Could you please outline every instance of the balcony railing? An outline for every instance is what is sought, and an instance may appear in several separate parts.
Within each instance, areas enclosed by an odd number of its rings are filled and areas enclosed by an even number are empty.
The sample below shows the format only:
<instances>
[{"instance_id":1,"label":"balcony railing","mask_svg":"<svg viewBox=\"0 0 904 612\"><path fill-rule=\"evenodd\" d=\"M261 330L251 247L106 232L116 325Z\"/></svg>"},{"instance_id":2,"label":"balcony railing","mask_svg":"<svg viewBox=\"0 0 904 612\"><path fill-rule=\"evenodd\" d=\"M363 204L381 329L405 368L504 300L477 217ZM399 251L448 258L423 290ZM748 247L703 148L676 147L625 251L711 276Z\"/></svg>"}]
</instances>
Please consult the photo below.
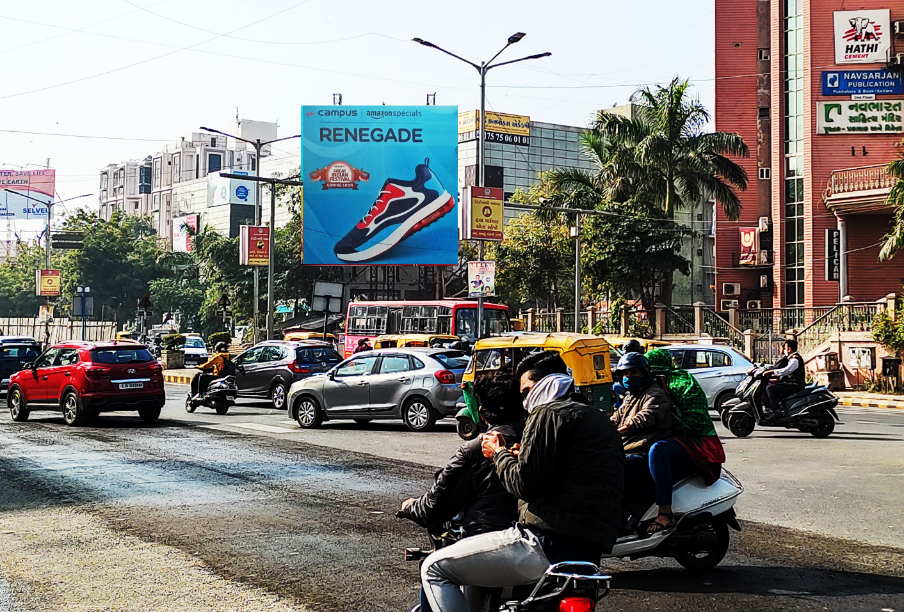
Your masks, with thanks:
<instances>
[{"instance_id":1,"label":"balcony railing","mask_svg":"<svg viewBox=\"0 0 904 612\"><path fill-rule=\"evenodd\" d=\"M861 192L890 189L897 179L888 174L886 165L874 165L833 171L830 182L828 197Z\"/></svg>"}]
</instances>

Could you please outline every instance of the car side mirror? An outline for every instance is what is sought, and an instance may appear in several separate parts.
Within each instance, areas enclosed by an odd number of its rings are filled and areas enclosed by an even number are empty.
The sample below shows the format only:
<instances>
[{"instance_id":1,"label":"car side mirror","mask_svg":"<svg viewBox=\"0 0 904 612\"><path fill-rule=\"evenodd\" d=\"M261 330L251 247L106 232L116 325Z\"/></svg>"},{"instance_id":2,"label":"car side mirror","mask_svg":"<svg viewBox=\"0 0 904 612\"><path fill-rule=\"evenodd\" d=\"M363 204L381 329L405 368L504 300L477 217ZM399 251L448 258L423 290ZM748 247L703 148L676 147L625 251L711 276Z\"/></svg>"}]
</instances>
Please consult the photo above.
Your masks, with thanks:
<instances>
[{"instance_id":1,"label":"car side mirror","mask_svg":"<svg viewBox=\"0 0 904 612\"><path fill-rule=\"evenodd\" d=\"M335 370L330 370L327 375L330 380L335 380Z\"/></svg>"},{"instance_id":2,"label":"car side mirror","mask_svg":"<svg viewBox=\"0 0 904 612\"><path fill-rule=\"evenodd\" d=\"M27 363L23 365L23 369L34 369L33 367L33 363Z\"/></svg>"},{"instance_id":3,"label":"car side mirror","mask_svg":"<svg viewBox=\"0 0 904 612\"><path fill-rule=\"evenodd\" d=\"M243 374L245 373L245 369L243 365L240 363L235 365L237 366L236 367L237 371Z\"/></svg>"}]
</instances>

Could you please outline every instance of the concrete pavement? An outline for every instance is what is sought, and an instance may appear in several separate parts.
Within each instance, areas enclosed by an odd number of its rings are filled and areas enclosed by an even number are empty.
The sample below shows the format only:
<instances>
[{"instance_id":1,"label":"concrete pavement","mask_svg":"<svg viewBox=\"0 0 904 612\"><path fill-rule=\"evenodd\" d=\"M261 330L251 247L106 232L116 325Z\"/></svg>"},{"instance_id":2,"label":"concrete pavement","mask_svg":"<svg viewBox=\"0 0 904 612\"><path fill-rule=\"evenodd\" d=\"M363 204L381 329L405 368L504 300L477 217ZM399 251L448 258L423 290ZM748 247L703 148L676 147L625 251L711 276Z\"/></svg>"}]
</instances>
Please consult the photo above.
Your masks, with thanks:
<instances>
[{"instance_id":1,"label":"concrete pavement","mask_svg":"<svg viewBox=\"0 0 904 612\"><path fill-rule=\"evenodd\" d=\"M867 407L874 408L898 410L904 410L904 396L854 391L837 391L836 394L840 399L840 405L845 406Z\"/></svg>"}]
</instances>

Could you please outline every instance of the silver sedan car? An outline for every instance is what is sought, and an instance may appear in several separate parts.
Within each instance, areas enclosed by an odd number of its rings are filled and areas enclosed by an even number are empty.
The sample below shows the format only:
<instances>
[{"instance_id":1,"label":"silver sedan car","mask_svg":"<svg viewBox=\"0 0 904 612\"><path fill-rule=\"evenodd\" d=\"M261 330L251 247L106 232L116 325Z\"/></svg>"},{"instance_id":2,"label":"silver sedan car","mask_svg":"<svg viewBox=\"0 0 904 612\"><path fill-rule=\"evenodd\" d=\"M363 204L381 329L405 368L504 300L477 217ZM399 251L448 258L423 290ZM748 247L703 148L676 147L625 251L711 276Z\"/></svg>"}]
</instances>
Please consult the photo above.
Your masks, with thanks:
<instances>
[{"instance_id":1,"label":"silver sedan car","mask_svg":"<svg viewBox=\"0 0 904 612\"><path fill-rule=\"evenodd\" d=\"M746 373L754 364L746 357L729 346L701 344L676 344L662 347L673 355L673 364L690 372L698 382L706 394L710 409L721 413L723 404L734 396L738 384L746 377Z\"/></svg>"},{"instance_id":2,"label":"silver sedan car","mask_svg":"<svg viewBox=\"0 0 904 612\"><path fill-rule=\"evenodd\" d=\"M436 420L457 414L456 404L462 400L461 380L469 359L465 353L459 350L406 347L374 350L356 354L326 372L294 383L290 387L287 405L288 416L304 428L316 428L327 419L352 419L361 424L374 419L400 419L413 431L431 430Z\"/></svg>"}]
</instances>

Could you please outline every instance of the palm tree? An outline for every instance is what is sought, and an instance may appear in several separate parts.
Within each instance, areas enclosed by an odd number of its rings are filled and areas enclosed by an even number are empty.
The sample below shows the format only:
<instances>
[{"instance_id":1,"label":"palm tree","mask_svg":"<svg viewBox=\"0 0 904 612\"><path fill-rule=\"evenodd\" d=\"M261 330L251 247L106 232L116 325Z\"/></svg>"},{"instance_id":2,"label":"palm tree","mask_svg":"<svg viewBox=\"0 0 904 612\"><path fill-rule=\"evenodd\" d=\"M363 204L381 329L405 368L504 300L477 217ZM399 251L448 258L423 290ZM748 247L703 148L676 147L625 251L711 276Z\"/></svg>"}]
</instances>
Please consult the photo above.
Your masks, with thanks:
<instances>
[{"instance_id":1,"label":"palm tree","mask_svg":"<svg viewBox=\"0 0 904 612\"><path fill-rule=\"evenodd\" d=\"M904 248L904 152L900 157L892 162L886 167L886 171L890 177L897 179L891 188L886 200L887 205L895 208L896 212L891 231L886 236L879 255L880 261L886 261L892 258L896 252Z\"/></svg>"},{"instance_id":2,"label":"palm tree","mask_svg":"<svg viewBox=\"0 0 904 612\"><path fill-rule=\"evenodd\" d=\"M699 101L688 96L689 81L675 78L665 87L643 87L630 98L636 105L634 118L601 112L593 127L582 137L583 150L595 163L594 170L560 169L549 173L550 184L560 193L561 203L574 207L595 207L608 202L631 202L659 209L672 219L676 210L712 198L719 201L729 220L738 220L741 205L735 189L745 190L748 185L746 171L729 157L749 157L749 149L738 134L722 132L703 132L711 117Z\"/></svg>"}]
</instances>

